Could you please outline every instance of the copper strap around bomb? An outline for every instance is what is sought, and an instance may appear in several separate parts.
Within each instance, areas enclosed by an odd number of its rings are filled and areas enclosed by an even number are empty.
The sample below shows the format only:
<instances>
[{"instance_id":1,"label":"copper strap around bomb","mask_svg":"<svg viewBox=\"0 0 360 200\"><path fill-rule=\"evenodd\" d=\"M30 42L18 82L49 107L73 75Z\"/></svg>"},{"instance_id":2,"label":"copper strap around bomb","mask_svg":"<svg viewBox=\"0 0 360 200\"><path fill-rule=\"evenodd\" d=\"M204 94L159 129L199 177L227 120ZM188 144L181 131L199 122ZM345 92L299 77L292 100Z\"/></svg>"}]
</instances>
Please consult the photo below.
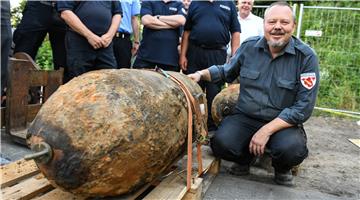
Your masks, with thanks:
<instances>
[{"instance_id":1,"label":"copper strap around bomb","mask_svg":"<svg viewBox=\"0 0 360 200\"><path fill-rule=\"evenodd\" d=\"M187 161L187 189L188 191L191 187L192 165L192 126L193 120L192 115L193 111L194 111L196 118L195 122L195 127L197 132L200 133L203 138L206 138L207 134L204 124L204 123L198 102L195 100L191 93L183 82L178 79L170 74L166 73L166 72L159 68L157 68L154 70L173 80L176 84L178 84L185 95L187 101L188 107L188 141L187 150L188 154ZM199 176L203 173L202 160L201 147L201 143L197 141L197 149L198 171L198 176Z\"/></svg>"}]
</instances>

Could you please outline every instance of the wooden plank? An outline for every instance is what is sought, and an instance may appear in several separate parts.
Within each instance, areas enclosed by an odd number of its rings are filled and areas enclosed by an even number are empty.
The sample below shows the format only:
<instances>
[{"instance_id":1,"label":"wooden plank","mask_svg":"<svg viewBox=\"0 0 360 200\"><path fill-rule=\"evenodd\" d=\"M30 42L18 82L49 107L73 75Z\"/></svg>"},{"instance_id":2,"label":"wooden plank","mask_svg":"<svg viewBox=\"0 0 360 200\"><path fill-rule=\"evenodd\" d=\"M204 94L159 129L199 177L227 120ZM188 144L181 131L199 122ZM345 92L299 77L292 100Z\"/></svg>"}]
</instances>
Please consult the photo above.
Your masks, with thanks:
<instances>
[{"instance_id":1,"label":"wooden plank","mask_svg":"<svg viewBox=\"0 0 360 200\"><path fill-rule=\"evenodd\" d=\"M1 107L1 120L0 118L1 124L1 128L3 128L4 127L6 123L5 119L7 118L5 118L6 114L5 116L6 108L7 107Z\"/></svg>"},{"instance_id":2,"label":"wooden plank","mask_svg":"<svg viewBox=\"0 0 360 200\"><path fill-rule=\"evenodd\" d=\"M60 70L52 71L48 71L48 79L46 84L44 88L43 101L45 102L58 88L62 85L63 81L63 68L58 69Z\"/></svg>"},{"instance_id":3,"label":"wooden plank","mask_svg":"<svg viewBox=\"0 0 360 200\"><path fill-rule=\"evenodd\" d=\"M57 189L52 190L49 192L45 194L38 197L34 198L34 200L83 200L87 198L81 196L77 196L68 192L62 191L61 189L55 188Z\"/></svg>"},{"instance_id":4,"label":"wooden plank","mask_svg":"<svg viewBox=\"0 0 360 200\"><path fill-rule=\"evenodd\" d=\"M176 173L174 173L169 176L163 180L162 180L160 184L149 193L143 200L170 200L168 199L175 200L180 200L185 195L187 190L186 185L186 173L178 174L179 171L176 171Z\"/></svg>"},{"instance_id":5,"label":"wooden plank","mask_svg":"<svg viewBox=\"0 0 360 200\"><path fill-rule=\"evenodd\" d=\"M164 200L166 199L179 200L183 198L187 192L186 183L186 171L181 169L186 169L186 155L185 158L178 162L184 166L177 169L170 175L163 180L162 180L160 184L149 193L143 200ZM211 167L218 168L219 161L213 157L211 151L210 147L206 146L202 146L202 158L203 166L204 170L208 172L205 176L211 172L216 173L216 174L212 174L213 178L217 173L215 169ZM207 192L203 188L203 183L202 178L194 178L192 187L194 191L189 190L190 194L185 198L189 199L190 197L197 199L199 195L197 192L200 191L200 194ZM196 156L193 156L193 172L196 173L197 171L197 163ZM195 183L200 184L201 188L195 184ZM210 184L213 179L209 181L209 185ZM193 152L193 155L196 155L195 152Z\"/></svg>"},{"instance_id":6,"label":"wooden plank","mask_svg":"<svg viewBox=\"0 0 360 200\"><path fill-rule=\"evenodd\" d=\"M38 176L27 179L11 187L9 187L2 189L2 195L3 199L16 199L27 200L49 191L53 189L53 187L45 177L41 174L38 175Z\"/></svg>"},{"instance_id":7,"label":"wooden plank","mask_svg":"<svg viewBox=\"0 0 360 200\"><path fill-rule=\"evenodd\" d=\"M27 115L27 122L32 122L35 117L40 109L42 105L43 104L30 104L29 106L28 104L27 110L28 108Z\"/></svg>"},{"instance_id":8,"label":"wooden plank","mask_svg":"<svg viewBox=\"0 0 360 200\"><path fill-rule=\"evenodd\" d=\"M203 195L202 188L203 190L203 179L201 178L196 178L193 183L190 190L188 191L182 199L183 200L201 200Z\"/></svg>"},{"instance_id":9,"label":"wooden plank","mask_svg":"<svg viewBox=\"0 0 360 200\"><path fill-rule=\"evenodd\" d=\"M348 139L348 140L358 147L360 148L360 139Z\"/></svg>"},{"instance_id":10,"label":"wooden plank","mask_svg":"<svg viewBox=\"0 0 360 200\"><path fill-rule=\"evenodd\" d=\"M1 188L7 187L15 184L27 178L39 173L39 169L38 168L33 160L27 161L26 162L24 159L17 161L0 167L1 175Z\"/></svg>"},{"instance_id":11,"label":"wooden plank","mask_svg":"<svg viewBox=\"0 0 360 200\"><path fill-rule=\"evenodd\" d=\"M29 91L28 78L27 73L32 64L28 61L18 60L11 60L9 68L9 77L7 95L6 108L7 106L6 113L7 118L6 123L6 132L10 134L10 130L15 129L25 129L27 125L26 117L27 113L26 105L28 104L28 89Z\"/></svg>"}]
</instances>

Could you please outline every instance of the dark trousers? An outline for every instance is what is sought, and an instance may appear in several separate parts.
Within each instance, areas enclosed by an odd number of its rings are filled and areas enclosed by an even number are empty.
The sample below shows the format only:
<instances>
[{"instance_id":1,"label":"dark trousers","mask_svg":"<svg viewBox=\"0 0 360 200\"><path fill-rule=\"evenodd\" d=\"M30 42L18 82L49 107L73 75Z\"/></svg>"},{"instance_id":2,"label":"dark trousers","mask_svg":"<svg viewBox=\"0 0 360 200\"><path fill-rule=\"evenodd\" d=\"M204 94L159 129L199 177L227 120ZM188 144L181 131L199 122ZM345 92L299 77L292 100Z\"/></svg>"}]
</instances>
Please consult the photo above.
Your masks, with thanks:
<instances>
[{"instance_id":1,"label":"dark trousers","mask_svg":"<svg viewBox=\"0 0 360 200\"><path fill-rule=\"evenodd\" d=\"M148 69L154 69L156 66L166 71L171 71L180 72L180 67L178 66L173 66L164 64L156 63L144 60L137 57L134 62L133 67L135 69L139 69L143 68Z\"/></svg>"},{"instance_id":2,"label":"dark trousers","mask_svg":"<svg viewBox=\"0 0 360 200\"><path fill-rule=\"evenodd\" d=\"M39 1L28 1L23 12L23 16L21 21L14 33L14 38L13 38L15 45L14 53L19 52L24 52L28 54L35 60L37 52L48 32L50 42L52 47L53 57L54 69L58 69L61 67L65 68L66 72L66 54L64 41L65 41L66 24L60 17L54 6L44 4Z\"/></svg>"},{"instance_id":3,"label":"dark trousers","mask_svg":"<svg viewBox=\"0 0 360 200\"><path fill-rule=\"evenodd\" d=\"M68 74L69 80L73 78L89 71L97 70L102 69L116 69L116 61L114 55L112 43L106 48L101 48L96 50L88 43L87 39L80 35L74 32L69 30L66 35L65 41L66 41L67 58L68 70Z\"/></svg>"},{"instance_id":4,"label":"dark trousers","mask_svg":"<svg viewBox=\"0 0 360 200\"><path fill-rule=\"evenodd\" d=\"M213 138L211 138L211 147L216 157L237 163L241 165L245 165L250 164L254 157L253 155L249 153L249 144L254 134L263 126L268 122L252 118L240 113L234 113L234 114L227 116L220 124ZM272 158L272 164L276 171L285 172L289 170L294 166L298 165L307 157L308 153L306 142L307 141L305 132L301 125L284 129L277 132L272 135L267 143L266 148L270 150L270 155Z\"/></svg>"},{"instance_id":5,"label":"dark trousers","mask_svg":"<svg viewBox=\"0 0 360 200\"><path fill-rule=\"evenodd\" d=\"M190 74L195 72L201 70L205 69L213 65L222 65L226 63L227 53L226 55L226 50L222 49L207 49L199 47L189 43L188 52L187 50L188 68L185 72L186 74ZM200 81L199 84L206 93L208 110L208 121L207 123L209 131L216 130L216 126L213 121L211 113L211 107L213 100L217 94L221 91L221 89L225 82L213 83L205 81Z\"/></svg>"},{"instance_id":6,"label":"dark trousers","mask_svg":"<svg viewBox=\"0 0 360 200\"><path fill-rule=\"evenodd\" d=\"M5 87L6 89L8 73L7 75L8 69L8 63L9 53L11 46L12 37L10 21L10 2L8 1L2 1L0 2L1 8L1 96L5 95L4 94L4 89Z\"/></svg>"},{"instance_id":7,"label":"dark trousers","mask_svg":"<svg viewBox=\"0 0 360 200\"><path fill-rule=\"evenodd\" d=\"M131 59L132 55L131 53L132 47L132 43L130 38L130 34L122 33L117 33L115 37L113 39L113 43L114 55L116 59L117 63L117 67L118 69L123 68L130 68L131 64Z\"/></svg>"}]
</instances>

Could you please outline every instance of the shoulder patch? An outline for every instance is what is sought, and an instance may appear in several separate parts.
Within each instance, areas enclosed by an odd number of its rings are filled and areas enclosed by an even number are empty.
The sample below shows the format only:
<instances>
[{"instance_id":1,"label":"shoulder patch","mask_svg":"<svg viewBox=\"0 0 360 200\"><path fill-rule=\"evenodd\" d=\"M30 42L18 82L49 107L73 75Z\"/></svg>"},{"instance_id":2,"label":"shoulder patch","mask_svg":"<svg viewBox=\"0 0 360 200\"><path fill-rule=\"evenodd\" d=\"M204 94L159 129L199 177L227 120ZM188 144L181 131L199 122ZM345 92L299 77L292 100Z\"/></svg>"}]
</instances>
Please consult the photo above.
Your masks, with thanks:
<instances>
[{"instance_id":1,"label":"shoulder patch","mask_svg":"<svg viewBox=\"0 0 360 200\"><path fill-rule=\"evenodd\" d=\"M312 73L303 73L300 75L300 79L302 86L309 90L313 88L316 84L316 76L315 72L310 72Z\"/></svg>"}]
</instances>

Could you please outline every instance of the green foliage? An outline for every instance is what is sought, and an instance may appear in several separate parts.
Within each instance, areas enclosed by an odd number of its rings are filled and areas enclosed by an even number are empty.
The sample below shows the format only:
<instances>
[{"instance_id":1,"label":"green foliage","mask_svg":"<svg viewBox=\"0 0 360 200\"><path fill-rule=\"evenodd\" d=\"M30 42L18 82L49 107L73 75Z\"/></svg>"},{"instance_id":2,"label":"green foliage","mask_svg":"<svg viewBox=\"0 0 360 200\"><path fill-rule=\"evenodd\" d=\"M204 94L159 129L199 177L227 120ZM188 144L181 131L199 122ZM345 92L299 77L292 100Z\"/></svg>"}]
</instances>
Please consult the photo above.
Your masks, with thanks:
<instances>
[{"instance_id":1,"label":"green foliage","mask_svg":"<svg viewBox=\"0 0 360 200\"><path fill-rule=\"evenodd\" d=\"M11 23L12 27L18 27L16 26L20 23L22 16L22 12L24 9L26 4L26 0L22 0L19 2L19 6L15 7L11 9Z\"/></svg>"},{"instance_id":2,"label":"green foliage","mask_svg":"<svg viewBox=\"0 0 360 200\"><path fill-rule=\"evenodd\" d=\"M49 39L47 36L43 43L41 47L40 47L36 57L36 63L44 70L53 70L53 62L52 51Z\"/></svg>"},{"instance_id":3,"label":"green foliage","mask_svg":"<svg viewBox=\"0 0 360 200\"><path fill-rule=\"evenodd\" d=\"M350 10L311 9L305 9L303 19L301 33L301 38L308 44L315 49L319 57L321 77L320 88L318 97L317 106L322 107L335 108L356 111L360 111L360 46L358 42L359 38L359 31L360 11ZM318 30L323 32L322 37L309 37L304 35L306 30ZM334 2L326 2L324 6L335 6L330 4ZM352 7L348 3L347 7Z\"/></svg>"}]
</instances>

